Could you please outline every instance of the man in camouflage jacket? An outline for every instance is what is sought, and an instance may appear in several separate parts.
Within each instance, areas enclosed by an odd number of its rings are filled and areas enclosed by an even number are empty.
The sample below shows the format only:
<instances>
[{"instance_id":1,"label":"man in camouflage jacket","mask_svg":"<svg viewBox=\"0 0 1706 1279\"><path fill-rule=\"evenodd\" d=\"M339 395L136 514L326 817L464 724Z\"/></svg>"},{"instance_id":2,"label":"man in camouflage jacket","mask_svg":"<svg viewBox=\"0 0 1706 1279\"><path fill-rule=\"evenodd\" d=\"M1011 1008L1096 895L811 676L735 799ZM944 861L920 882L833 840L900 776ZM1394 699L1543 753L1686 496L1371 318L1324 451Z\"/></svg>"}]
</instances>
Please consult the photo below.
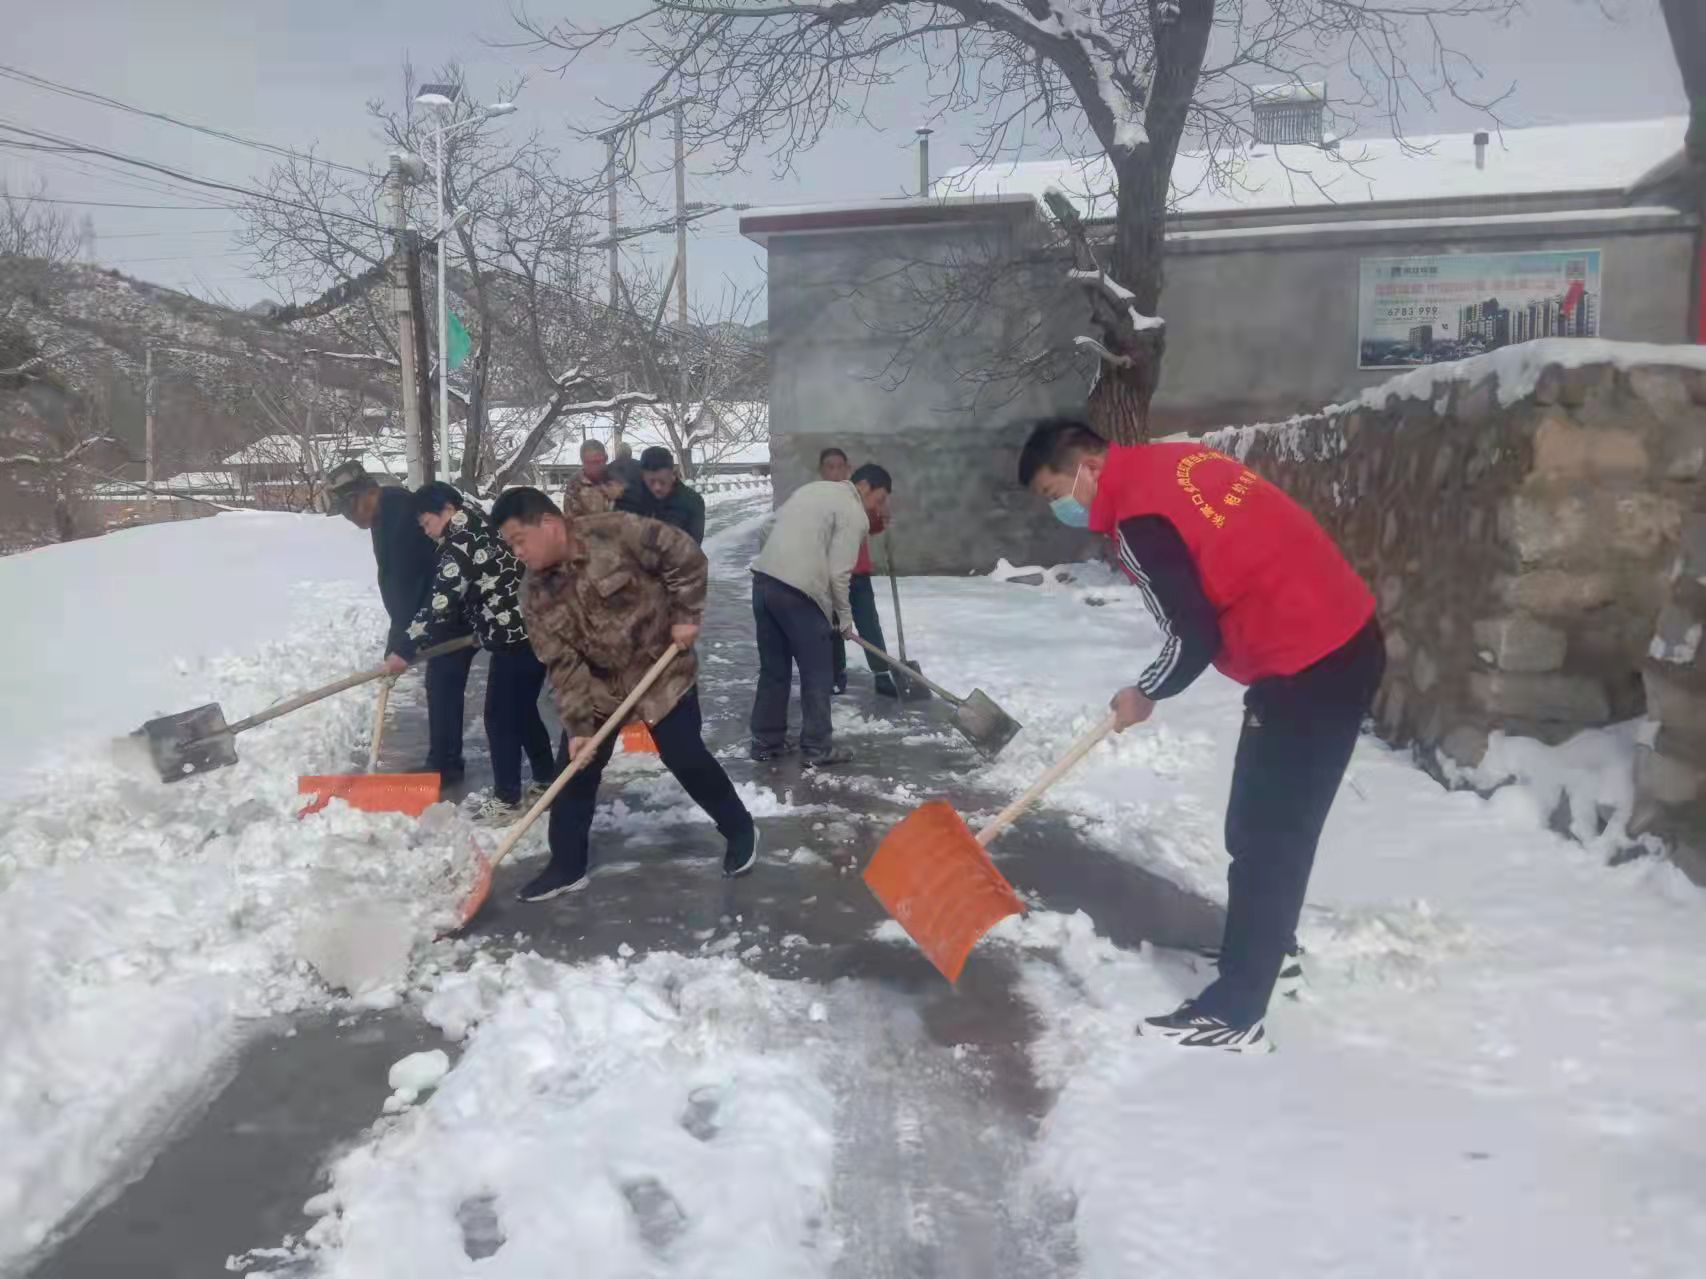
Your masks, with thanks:
<instances>
[{"instance_id":1,"label":"man in camouflage jacket","mask_svg":"<svg viewBox=\"0 0 1706 1279\"><path fill-rule=\"evenodd\" d=\"M589 438L580 445L581 470L567 481L562 509L566 515L573 517L607 513L613 509L618 498L622 496L627 486L626 480L610 467L603 442Z\"/></svg>"},{"instance_id":2,"label":"man in camouflage jacket","mask_svg":"<svg viewBox=\"0 0 1706 1279\"><path fill-rule=\"evenodd\" d=\"M649 725L662 761L712 819L727 842L723 872L731 876L748 872L756 861L757 835L751 818L722 767L703 744L694 652L706 596L707 560L692 539L669 525L620 512L569 519L538 489L520 488L507 491L493 507L492 520L526 571L520 590L521 609L533 649L545 665L568 734L559 763L573 759L673 641L684 649L638 702L635 714ZM600 777L615 745L613 733L559 794L550 813L550 866L519 893L523 901L541 901L585 886L589 859L588 841Z\"/></svg>"}]
</instances>

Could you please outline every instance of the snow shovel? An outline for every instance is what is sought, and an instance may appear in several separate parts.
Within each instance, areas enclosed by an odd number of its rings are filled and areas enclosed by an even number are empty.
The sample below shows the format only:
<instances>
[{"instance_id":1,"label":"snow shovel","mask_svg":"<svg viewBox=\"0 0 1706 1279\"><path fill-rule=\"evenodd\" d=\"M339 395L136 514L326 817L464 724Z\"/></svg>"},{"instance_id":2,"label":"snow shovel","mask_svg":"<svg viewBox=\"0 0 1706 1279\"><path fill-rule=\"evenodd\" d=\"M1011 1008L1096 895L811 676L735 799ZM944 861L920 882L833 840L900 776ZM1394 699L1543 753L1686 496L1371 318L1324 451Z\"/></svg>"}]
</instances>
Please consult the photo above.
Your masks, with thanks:
<instances>
[{"instance_id":1,"label":"snow shovel","mask_svg":"<svg viewBox=\"0 0 1706 1279\"><path fill-rule=\"evenodd\" d=\"M884 554L886 570L890 581L897 633L899 660L885 657L889 661L900 699L910 701L930 700L932 686L922 680L920 664L907 658L897 579L892 555L892 532L884 532ZM908 670L919 676L917 680L904 674Z\"/></svg>"},{"instance_id":2,"label":"snow shovel","mask_svg":"<svg viewBox=\"0 0 1706 1279\"><path fill-rule=\"evenodd\" d=\"M490 896L495 872L538 818L549 809L563 788L596 754L603 742L624 723L636 704L682 650L681 646L671 643L625 699L590 738L523 817L508 830L494 853L488 858L475 840L473 844L475 875L473 887L457 909L457 922L451 932L460 931L470 923Z\"/></svg>"},{"instance_id":3,"label":"snow shovel","mask_svg":"<svg viewBox=\"0 0 1706 1279\"><path fill-rule=\"evenodd\" d=\"M951 983L956 982L973 947L989 928L1008 915L1024 912L1023 904L989 857L985 847L1114 729L1116 719L1111 712L1026 790L974 835L946 800L928 801L896 825L879 845L864 872L864 880L891 916L902 925L926 956Z\"/></svg>"},{"instance_id":4,"label":"snow shovel","mask_svg":"<svg viewBox=\"0 0 1706 1279\"><path fill-rule=\"evenodd\" d=\"M323 810L333 798L340 799L356 810L368 812L400 812L416 818L440 799L442 780L439 774L432 772L392 774L377 774L376 769L384 732L385 716L390 694L398 677L393 675L382 683L376 706L366 771L358 774L315 775L298 777L298 794L314 797L297 815L300 819Z\"/></svg>"},{"instance_id":5,"label":"snow shovel","mask_svg":"<svg viewBox=\"0 0 1706 1279\"><path fill-rule=\"evenodd\" d=\"M234 736L348 689L386 677L386 668L382 666L350 675L332 683L298 695L229 726L218 703L148 721L132 735L146 738L151 758L162 780L168 783L237 763ZM474 638L471 634L420 652L415 659L417 663L474 645Z\"/></svg>"},{"instance_id":6,"label":"snow shovel","mask_svg":"<svg viewBox=\"0 0 1706 1279\"><path fill-rule=\"evenodd\" d=\"M954 723L963 736L987 758L994 759L1001 751L1022 729L1022 725L1010 716L982 690L974 688L970 694L961 698L929 680L914 665L912 677L928 691L932 691L955 708ZM854 641L876 656L894 664L894 659L862 638L854 636Z\"/></svg>"}]
</instances>

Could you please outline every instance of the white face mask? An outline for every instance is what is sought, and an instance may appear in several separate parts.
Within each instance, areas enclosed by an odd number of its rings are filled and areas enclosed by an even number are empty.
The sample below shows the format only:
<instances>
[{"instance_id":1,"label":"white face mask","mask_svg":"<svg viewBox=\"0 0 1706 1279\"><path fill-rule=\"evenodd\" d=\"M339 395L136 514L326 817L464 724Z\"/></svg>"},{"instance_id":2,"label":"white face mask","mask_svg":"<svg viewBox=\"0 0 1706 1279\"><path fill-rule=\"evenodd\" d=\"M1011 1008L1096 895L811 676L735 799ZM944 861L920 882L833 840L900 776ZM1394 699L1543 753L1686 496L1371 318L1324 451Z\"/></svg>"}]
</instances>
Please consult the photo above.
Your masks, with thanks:
<instances>
[{"instance_id":1,"label":"white face mask","mask_svg":"<svg viewBox=\"0 0 1706 1279\"><path fill-rule=\"evenodd\" d=\"M1082 461L1075 473L1071 489L1067 494L1052 500L1050 504L1051 511L1057 520L1068 527L1079 528L1089 528L1089 512L1087 507L1074 496L1083 470Z\"/></svg>"}]
</instances>

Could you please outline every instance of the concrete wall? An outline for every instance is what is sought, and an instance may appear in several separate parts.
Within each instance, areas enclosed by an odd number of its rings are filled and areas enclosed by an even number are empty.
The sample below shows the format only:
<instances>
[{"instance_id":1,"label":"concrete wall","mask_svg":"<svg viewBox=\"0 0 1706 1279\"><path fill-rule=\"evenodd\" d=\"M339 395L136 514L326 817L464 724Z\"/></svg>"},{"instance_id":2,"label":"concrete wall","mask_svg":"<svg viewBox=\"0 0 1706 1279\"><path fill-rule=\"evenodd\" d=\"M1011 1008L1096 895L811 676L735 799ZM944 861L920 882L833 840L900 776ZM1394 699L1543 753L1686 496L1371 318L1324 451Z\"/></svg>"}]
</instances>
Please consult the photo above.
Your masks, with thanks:
<instances>
[{"instance_id":1,"label":"concrete wall","mask_svg":"<svg viewBox=\"0 0 1706 1279\"><path fill-rule=\"evenodd\" d=\"M991 568L1000 556L1018 563L1058 562L1084 555L1090 542L1063 528L1015 484L1017 456L1029 419L1052 412L1082 410L1083 388L1062 383L1026 385L1016 399L966 380L1014 317L996 308L978 311L922 345L910 367L895 364L896 328L913 309L932 262L945 261L973 234L1011 242L1013 253L1023 252L1015 229L951 227L919 230L777 237L769 243L769 324L771 336L770 456L778 503L816 474L818 454L830 445L844 449L853 463L878 461L895 475L893 544L902 573L953 573Z\"/></svg>"},{"instance_id":2,"label":"concrete wall","mask_svg":"<svg viewBox=\"0 0 1706 1279\"><path fill-rule=\"evenodd\" d=\"M976 380L1002 341L1028 329L1059 344L1086 329L1083 299L1062 281L1062 264L1035 255L1035 218L1028 206L1008 206L975 222L772 235L768 241L772 356L771 447L778 500L815 472L817 451L832 444L894 470L904 572L986 571L1001 555L1016 562L1052 562L1084 552L1083 540L1064 532L1013 488L1013 465L1027 419L1051 412L1081 410L1087 386L1080 378L989 386ZM1684 340L1694 233L1691 218L1667 212L1631 217L1623 210L1588 210L1578 214L1536 213L1470 229L1403 219L1315 231L1181 230L1170 237L1164 309L1170 331L1155 422L1157 433L1284 417L1343 399L1390 373L1357 371L1358 277L1362 257L1595 246L1603 250L1602 333L1610 338L1667 342ZM920 296L946 263L1003 256L1021 265L993 299L930 316ZM908 364L895 364L898 332L932 319Z\"/></svg>"},{"instance_id":3,"label":"concrete wall","mask_svg":"<svg viewBox=\"0 0 1706 1279\"><path fill-rule=\"evenodd\" d=\"M1383 735L1430 760L1436 749L1465 765L1478 764L1493 728L1556 743L1584 728L1649 715L1638 763L1634 831L1652 830L1673 841L1686 868L1706 882L1706 533L1706 366L1696 349L1602 348L1601 362L1568 368L1573 343L1562 339L1535 353L1557 356L1519 399L1516 362L1496 355L1440 367L1441 381L1379 404L1299 419L1286 425L1211 432L1203 443L1239 457L1311 508L1377 592L1391 660L1375 713Z\"/></svg>"},{"instance_id":4,"label":"concrete wall","mask_svg":"<svg viewBox=\"0 0 1706 1279\"><path fill-rule=\"evenodd\" d=\"M1601 337L1622 341L1677 342L1686 340L1694 230L1690 220L1670 213L1634 218L1616 210L1510 223L1468 231L1447 225L1395 230L1358 230L1354 224L1325 235L1278 231L1186 233L1170 237L1162 311L1168 323L1168 349L1155 405L1157 433L1201 429L1229 422L1276 420L1345 400L1391 376L1393 370L1358 371L1358 294L1362 258L1599 247L1602 251Z\"/></svg>"}]
</instances>

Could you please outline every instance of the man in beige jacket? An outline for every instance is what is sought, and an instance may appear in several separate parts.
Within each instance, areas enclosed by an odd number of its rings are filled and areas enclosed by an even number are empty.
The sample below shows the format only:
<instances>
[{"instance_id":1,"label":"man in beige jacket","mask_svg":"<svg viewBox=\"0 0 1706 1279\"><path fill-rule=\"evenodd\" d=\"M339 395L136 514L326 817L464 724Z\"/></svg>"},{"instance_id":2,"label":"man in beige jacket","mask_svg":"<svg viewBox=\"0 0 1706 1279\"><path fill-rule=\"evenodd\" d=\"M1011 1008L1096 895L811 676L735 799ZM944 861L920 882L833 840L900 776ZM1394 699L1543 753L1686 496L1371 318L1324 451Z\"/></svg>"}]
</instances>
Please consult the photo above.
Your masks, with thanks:
<instances>
[{"instance_id":1,"label":"man in beige jacket","mask_svg":"<svg viewBox=\"0 0 1706 1279\"><path fill-rule=\"evenodd\" d=\"M802 714L800 745L803 765L812 768L844 763L850 755L833 747L830 708L833 677L832 617L841 619L847 633L853 630L848 582L873 519L886 521L892 479L882 466L866 464L854 472L849 481L815 481L800 487L777 512L769 538L753 566L753 601L760 669L750 723L752 759L775 760L784 750L793 667L799 668Z\"/></svg>"}]
</instances>

